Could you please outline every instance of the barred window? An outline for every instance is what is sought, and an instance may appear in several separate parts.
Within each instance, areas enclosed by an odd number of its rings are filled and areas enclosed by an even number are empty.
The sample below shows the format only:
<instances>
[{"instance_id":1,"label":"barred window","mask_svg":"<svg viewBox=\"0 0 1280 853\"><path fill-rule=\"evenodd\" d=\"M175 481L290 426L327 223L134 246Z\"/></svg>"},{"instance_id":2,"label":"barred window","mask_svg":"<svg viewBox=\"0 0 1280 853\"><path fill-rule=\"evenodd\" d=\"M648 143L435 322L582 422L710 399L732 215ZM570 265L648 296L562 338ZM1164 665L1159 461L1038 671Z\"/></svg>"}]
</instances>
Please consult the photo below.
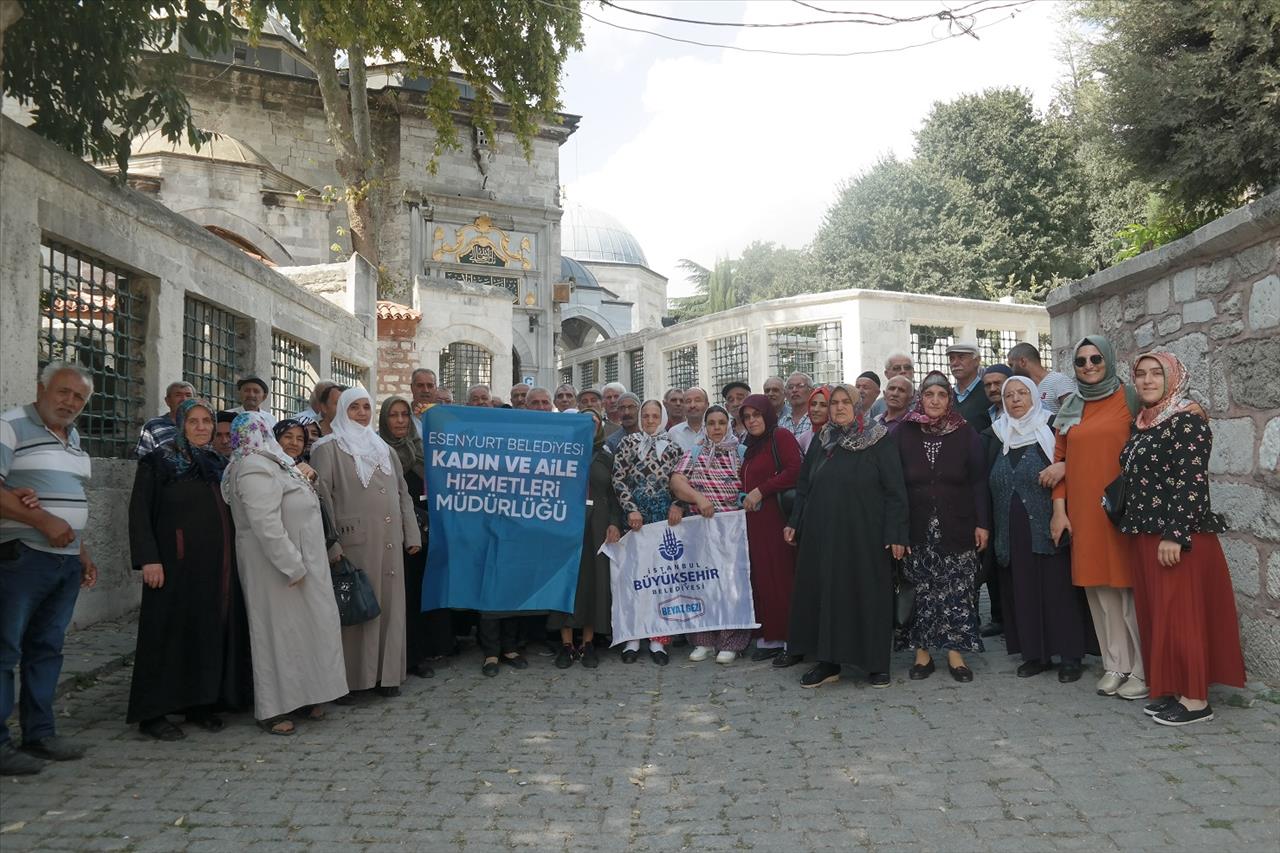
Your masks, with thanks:
<instances>
[{"instance_id":1,"label":"barred window","mask_svg":"<svg viewBox=\"0 0 1280 853\"><path fill-rule=\"evenodd\" d=\"M978 329L977 334L978 342L982 364L986 366L1005 363L1009 349L1018 343L1018 338L1016 332L1005 330L986 330Z\"/></svg>"},{"instance_id":2,"label":"barred window","mask_svg":"<svg viewBox=\"0 0 1280 853\"><path fill-rule=\"evenodd\" d=\"M949 361L945 351L954 341L955 330L950 327L912 326L910 327L911 343L911 355L913 360L914 374L918 384L931 370L938 370L949 375Z\"/></svg>"},{"instance_id":3,"label":"barred window","mask_svg":"<svg viewBox=\"0 0 1280 853\"><path fill-rule=\"evenodd\" d=\"M307 408L310 394L316 382L315 370L311 362L312 346L277 331L272 332L272 390L270 402L273 415L278 419L283 419Z\"/></svg>"},{"instance_id":4,"label":"barred window","mask_svg":"<svg viewBox=\"0 0 1280 853\"><path fill-rule=\"evenodd\" d=\"M331 356L330 375L331 380L349 388L365 385L367 373L366 369L354 363L336 356Z\"/></svg>"},{"instance_id":5,"label":"barred window","mask_svg":"<svg viewBox=\"0 0 1280 853\"><path fill-rule=\"evenodd\" d=\"M579 363L580 388L584 389L596 386L598 382L598 362L594 360L590 360Z\"/></svg>"},{"instance_id":6,"label":"barred window","mask_svg":"<svg viewBox=\"0 0 1280 853\"><path fill-rule=\"evenodd\" d=\"M769 331L769 346L771 374L785 378L797 372L809 375L816 385L842 382L843 378L842 326L838 320L824 323L776 328Z\"/></svg>"},{"instance_id":7,"label":"barred window","mask_svg":"<svg viewBox=\"0 0 1280 853\"><path fill-rule=\"evenodd\" d=\"M37 355L41 368L52 361L64 361L85 367L93 377L94 390L76 424L84 449L93 456L128 457L136 444L143 415L143 349L146 331L147 302L145 294L130 273L98 258L56 242L41 242L40 330Z\"/></svg>"},{"instance_id":8,"label":"barred window","mask_svg":"<svg viewBox=\"0 0 1280 853\"><path fill-rule=\"evenodd\" d=\"M491 385L493 356L488 350L476 344L461 342L455 342L442 349L440 353L440 382L451 390L455 401L459 403L466 403L469 389L475 385Z\"/></svg>"},{"instance_id":9,"label":"barred window","mask_svg":"<svg viewBox=\"0 0 1280 853\"><path fill-rule=\"evenodd\" d=\"M636 349L630 351L628 355L630 367L630 390L643 400L645 393L644 368L644 349Z\"/></svg>"},{"instance_id":10,"label":"barred window","mask_svg":"<svg viewBox=\"0 0 1280 853\"><path fill-rule=\"evenodd\" d=\"M560 380L561 384L573 385L573 369L572 365L560 367Z\"/></svg>"},{"instance_id":11,"label":"barred window","mask_svg":"<svg viewBox=\"0 0 1280 853\"><path fill-rule=\"evenodd\" d=\"M746 333L738 333L710 341L710 380L713 388L720 388L732 381L749 381L749 372L747 338Z\"/></svg>"},{"instance_id":12,"label":"barred window","mask_svg":"<svg viewBox=\"0 0 1280 853\"><path fill-rule=\"evenodd\" d=\"M183 351L183 379L195 387L197 396L207 401L218 410L228 409L238 404L235 383L241 372L240 343L244 336L243 321L230 312L206 301L187 295L184 300Z\"/></svg>"},{"instance_id":13,"label":"barred window","mask_svg":"<svg viewBox=\"0 0 1280 853\"><path fill-rule=\"evenodd\" d=\"M614 354L605 356L603 360L603 366L604 382L609 383L619 381L619 355Z\"/></svg>"},{"instance_id":14,"label":"barred window","mask_svg":"<svg viewBox=\"0 0 1280 853\"><path fill-rule=\"evenodd\" d=\"M692 345L666 352L668 386L673 387L687 388L698 384L698 374L697 351L696 346Z\"/></svg>"},{"instance_id":15,"label":"barred window","mask_svg":"<svg viewBox=\"0 0 1280 853\"><path fill-rule=\"evenodd\" d=\"M1054 369L1054 354L1053 343L1051 334L1045 333L1040 333L1038 338L1041 363L1044 369L1051 371Z\"/></svg>"}]
</instances>

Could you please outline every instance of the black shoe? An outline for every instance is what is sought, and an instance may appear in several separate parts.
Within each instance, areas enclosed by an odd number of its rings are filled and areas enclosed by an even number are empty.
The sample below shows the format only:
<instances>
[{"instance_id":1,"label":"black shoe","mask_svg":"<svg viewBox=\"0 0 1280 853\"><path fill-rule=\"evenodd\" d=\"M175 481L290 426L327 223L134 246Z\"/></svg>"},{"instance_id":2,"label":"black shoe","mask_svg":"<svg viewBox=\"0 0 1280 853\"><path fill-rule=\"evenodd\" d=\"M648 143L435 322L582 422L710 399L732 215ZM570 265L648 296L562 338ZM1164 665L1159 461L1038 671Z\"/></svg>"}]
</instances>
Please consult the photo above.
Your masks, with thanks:
<instances>
[{"instance_id":1,"label":"black shoe","mask_svg":"<svg viewBox=\"0 0 1280 853\"><path fill-rule=\"evenodd\" d=\"M33 775L40 772L45 763L20 751L9 742L0 747L0 775L5 777L16 776Z\"/></svg>"},{"instance_id":2,"label":"black shoe","mask_svg":"<svg viewBox=\"0 0 1280 853\"><path fill-rule=\"evenodd\" d=\"M1176 697L1172 695L1168 695L1155 700L1144 706L1143 710L1146 715L1154 717L1170 707L1176 703Z\"/></svg>"},{"instance_id":3,"label":"black shoe","mask_svg":"<svg viewBox=\"0 0 1280 853\"><path fill-rule=\"evenodd\" d=\"M751 657L751 662L759 662L774 659L784 650L780 647L774 648L761 648L757 647Z\"/></svg>"},{"instance_id":4,"label":"black shoe","mask_svg":"<svg viewBox=\"0 0 1280 853\"><path fill-rule=\"evenodd\" d=\"M511 657L503 655L500 659L501 662L518 670L525 670L528 666L528 660L522 655L518 653Z\"/></svg>"},{"instance_id":5,"label":"black shoe","mask_svg":"<svg viewBox=\"0 0 1280 853\"><path fill-rule=\"evenodd\" d=\"M485 661L482 666L482 674L486 677L496 677L499 673L499 664L495 661Z\"/></svg>"},{"instance_id":6,"label":"black shoe","mask_svg":"<svg viewBox=\"0 0 1280 853\"><path fill-rule=\"evenodd\" d=\"M1210 705L1206 705L1203 709L1196 711L1190 711L1179 702L1174 701L1161 712L1153 716L1154 721L1159 724L1167 726L1182 726L1214 719L1214 714Z\"/></svg>"},{"instance_id":7,"label":"black shoe","mask_svg":"<svg viewBox=\"0 0 1280 853\"><path fill-rule=\"evenodd\" d=\"M426 679L434 677L435 673L433 668L425 662L420 663L408 669L410 673L418 677Z\"/></svg>"},{"instance_id":8,"label":"black shoe","mask_svg":"<svg viewBox=\"0 0 1280 853\"><path fill-rule=\"evenodd\" d=\"M1002 634L1004 630L1002 623L992 621L985 624L981 627L979 632L981 637L992 637Z\"/></svg>"},{"instance_id":9,"label":"black shoe","mask_svg":"<svg viewBox=\"0 0 1280 853\"><path fill-rule=\"evenodd\" d=\"M598 655L594 644L588 644L579 650L579 656L581 663L584 668L593 669L597 668L599 664Z\"/></svg>"},{"instance_id":10,"label":"black shoe","mask_svg":"<svg viewBox=\"0 0 1280 853\"><path fill-rule=\"evenodd\" d=\"M639 650L629 649L624 649L621 655L621 659L624 664L634 664L638 659Z\"/></svg>"},{"instance_id":11,"label":"black shoe","mask_svg":"<svg viewBox=\"0 0 1280 853\"><path fill-rule=\"evenodd\" d=\"M1016 672L1017 678L1026 678L1035 676L1044 672L1052 668L1051 664L1038 660L1028 660L1023 663L1017 668Z\"/></svg>"},{"instance_id":12,"label":"black shoe","mask_svg":"<svg viewBox=\"0 0 1280 853\"><path fill-rule=\"evenodd\" d=\"M890 686L890 675L886 672L874 672L869 674L869 683L872 688L885 688Z\"/></svg>"},{"instance_id":13,"label":"black shoe","mask_svg":"<svg viewBox=\"0 0 1280 853\"><path fill-rule=\"evenodd\" d=\"M816 688L839 680L841 669L839 665L823 662L819 662L802 676L800 683L803 688Z\"/></svg>"},{"instance_id":14,"label":"black shoe","mask_svg":"<svg viewBox=\"0 0 1280 853\"><path fill-rule=\"evenodd\" d=\"M776 668L786 668L796 665L804 660L803 654L794 654L785 650L773 659L772 666Z\"/></svg>"},{"instance_id":15,"label":"black shoe","mask_svg":"<svg viewBox=\"0 0 1280 853\"><path fill-rule=\"evenodd\" d=\"M1082 667L1079 662L1071 661L1065 661L1059 666L1058 679L1060 683L1072 683L1078 681L1082 676Z\"/></svg>"},{"instance_id":16,"label":"black shoe","mask_svg":"<svg viewBox=\"0 0 1280 853\"><path fill-rule=\"evenodd\" d=\"M658 666L667 666L669 663L669 657L667 653L661 649L657 651L650 651L651 660Z\"/></svg>"},{"instance_id":17,"label":"black shoe","mask_svg":"<svg viewBox=\"0 0 1280 853\"><path fill-rule=\"evenodd\" d=\"M565 643L555 657L554 664L557 669L567 669L571 667L576 656L575 651L572 646Z\"/></svg>"},{"instance_id":18,"label":"black shoe","mask_svg":"<svg viewBox=\"0 0 1280 853\"><path fill-rule=\"evenodd\" d=\"M139 729L142 733L158 740L171 742L184 739L186 735L177 725L171 722L164 716L153 718L139 722Z\"/></svg>"},{"instance_id":19,"label":"black shoe","mask_svg":"<svg viewBox=\"0 0 1280 853\"><path fill-rule=\"evenodd\" d=\"M948 664L949 671L954 680L958 682L965 683L972 682L974 677L972 672L967 666L963 664L957 667Z\"/></svg>"},{"instance_id":20,"label":"black shoe","mask_svg":"<svg viewBox=\"0 0 1280 853\"><path fill-rule=\"evenodd\" d=\"M913 664L909 671L909 680L921 680L926 679L935 672L935 663L931 658L926 664Z\"/></svg>"},{"instance_id":21,"label":"black shoe","mask_svg":"<svg viewBox=\"0 0 1280 853\"><path fill-rule=\"evenodd\" d=\"M384 698L394 698L401 695L401 690L399 686L380 686L376 688L378 695Z\"/></svg>"},{"instance_id":22,"label":"black shoe","mask_svg":"<svg viewBox=\"0 0 1280 853\"><path fill-rule=\"evenodd\" d=\"M351 706L357 704L358 700L354 693L350 692L334 700L334 705L345 706Z\"/></svg>"}]
</instances>

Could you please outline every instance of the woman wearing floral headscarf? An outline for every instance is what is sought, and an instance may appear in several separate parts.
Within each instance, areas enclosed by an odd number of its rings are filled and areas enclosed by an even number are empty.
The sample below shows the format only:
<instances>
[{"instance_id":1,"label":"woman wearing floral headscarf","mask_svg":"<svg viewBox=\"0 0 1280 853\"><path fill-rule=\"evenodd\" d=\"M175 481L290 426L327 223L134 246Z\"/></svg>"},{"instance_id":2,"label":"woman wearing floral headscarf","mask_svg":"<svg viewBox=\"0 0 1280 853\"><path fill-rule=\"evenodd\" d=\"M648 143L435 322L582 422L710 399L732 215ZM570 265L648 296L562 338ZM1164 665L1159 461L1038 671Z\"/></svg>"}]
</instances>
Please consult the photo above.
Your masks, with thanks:
<instances>
[{"instance_id":1,"label":"woman wearing floral headscarf","mask_svg":"<svg viewBox=\"0 0 1280 853\"><path fill-rule=\"evenodd\" d=\"M224 727L217 711L243 708L249 703L250 687L249 643L244 604L236 571L235 530L219 489L226 461L211 449L216 412L202 400L188 399L177 408L175 439L139 460L129 508L129 535L134 569L140 569L144 583L127 720L152 737L170 742L186 736L166 715L185 714L186 720L212 732Z\"/></svg>"},{"instance_id":2,"label":"woman wearing floral headscarf","mask_svg":"<svg viewBox=\"0 0 1280 853\"><path fill-rule=\"evenodd\" d=\"M285 716L293 711L307 719L322 719L324 711L316 706L347 694L340 622L329 571L319 501L310 481L275 439L260 413L242 413L232 422L232 454L220 488L236 522L237 563L248 609L254 680L255 716L263 730L276 735L292 735L295 725Z\"/></svg>"},{"instance_id":3,"label":"woman wearing floral headscarf","mask_svg":"<svg viewBox=\"0 0 1280 853\"><path fill-rule=\"evenodd\" d=\"M313 447L310 461L317 474L317 490L330 513L338 538L328 554L332 562L344 556L367 574L382 611L371 621L342 628L348 686L352 693L377 689L384 696L396 696L408 670L406 661L404 551L416 555L422 543L411 500L405 487L401 462L374 430L372 404L367 390L356 386L341 393L331 434L320 439Z\"/></svg>"},{"instance_id":4,"label":"woman wearing floral headscarf","mask_svg":"<svg viewBox=\"0 0 1280 853\"><path fill-rule=\"evenodd\" d=\"M936 667L929 651L936 647L947 650L949 672L957 682L972 682L973 674L960 653L984 650L979 634L974 587L979 554L987 545L991 527L986 462L980 437L959 412L954 391L948 379L940 371L931 371L921 383L919 399L893 435L898 446L909 500L910 544L902 566L906 579L914 585L915 614L909 625L899 629L895 645L899 649L915 648L915 662L908 675L914 681L929 677Z\"/></svg>"},{"instance_id":5,"label":"woman wearing floral headscarf","mask_svg":"<svg viewBox=\"0 0 1280 853\"><path fill-rule=\"evenodd\" d=\"M807 454L814 436L820 433L829 420L829 409L832 387L828 385L820 385L811 392L807 402L807 412L812 428L795 437L802 455Z\"/></svg>"},{"instance_id":6,"label":"woman wearing floral headscarf","mask_svg":"<svg viewBox=\"0 0 1280 853\"><path fill-rule=\"evenodd\" d=\"M639 416L640 430L622 439L613 463L612 484L624 516L626 529L639 530L643 525L664 520L672 503L669 481L683 455L679 445L665 430L666 412L662 402L652 398L642 404ZM665 648L670 637L651 637L649 641L650 658L658 665L665 666L670 662ZM626 642L621 655L623 663L633 663L639 658L640 640Z\"/></svg>"},{"instance_id":7,"label":"woman wearing floral headscarf","mask_svg":"<svg viewBox=\"0 0 1280 853\"><path fill-rule=\"evenodd\" d=\"M1155 699L1143 709L1157 724L1180 726L1214 719L1207 688L1214 682L1243 688L1245 678L1234 595L1229 570L1216 534L1226 529L1221 517L1211 511L1207 467L1212 448L1212 435L1204 411L1188 398L1189 376L1183 364L1170 352L1140 354L1135 363L1132 377L1143 406L1136 419L1136 430L1122 451L1121 462L1127 486L1125 509L1119 529L1130 536L1137 617L1148 684Z\"/></svg>"}]
</instances>

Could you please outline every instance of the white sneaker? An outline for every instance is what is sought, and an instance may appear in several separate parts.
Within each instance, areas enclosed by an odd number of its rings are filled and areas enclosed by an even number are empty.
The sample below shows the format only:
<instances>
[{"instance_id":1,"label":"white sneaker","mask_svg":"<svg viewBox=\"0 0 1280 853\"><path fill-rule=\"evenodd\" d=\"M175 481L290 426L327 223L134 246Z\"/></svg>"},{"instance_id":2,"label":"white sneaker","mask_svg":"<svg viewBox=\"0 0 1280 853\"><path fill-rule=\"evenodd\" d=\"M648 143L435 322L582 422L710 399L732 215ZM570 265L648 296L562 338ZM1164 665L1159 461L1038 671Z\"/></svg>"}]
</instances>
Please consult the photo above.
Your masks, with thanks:
<instances>
[{"instance_id":1,"label":"white sneaker","mask_svg":"<svg viewBox=\"0 0 1280 853\"><path fill-rule=\"evenodd\" d=\"M1125 678L1124 674L1113 671L1106 671L1097 684L1097 695L1108 696L1115 695L1119 687L1125 682Z\"/></svg>"},{"instance_id":2,"label":"white sneaker","mask_svg":"<svg viewBox=\"0 0 1280 853\"><path fill-rule=\"evenodd\" d=\"M1116 691L1116 695L1127 700L1134 700L1147 698L1149 694L1149 689L1144 679L1136 676L1130 675L1127 679Z\"/></svg>"},{"instance_id":3,"label":"white sneaker","mask_svg":"<svg viewBox=\"0 0 1280 853\"><path fill-rule=\"evenodd\" d=\"M689 661L699 662L708 658L713 650L711 647L701 646L696 646L688 657Z\"/></svg>"},{"instance_id":4,"label":"white sneaker","mask_svg":"<svg viewBox=\"0 0 1280 853\"><path fill-rule=\"evenodd\" d=\"M720 651L716 656L715 661L719 664L728 664L734 662L737 657L737 653L732 651L724 650L726 651Z\"/></svg>"}]
</instances>

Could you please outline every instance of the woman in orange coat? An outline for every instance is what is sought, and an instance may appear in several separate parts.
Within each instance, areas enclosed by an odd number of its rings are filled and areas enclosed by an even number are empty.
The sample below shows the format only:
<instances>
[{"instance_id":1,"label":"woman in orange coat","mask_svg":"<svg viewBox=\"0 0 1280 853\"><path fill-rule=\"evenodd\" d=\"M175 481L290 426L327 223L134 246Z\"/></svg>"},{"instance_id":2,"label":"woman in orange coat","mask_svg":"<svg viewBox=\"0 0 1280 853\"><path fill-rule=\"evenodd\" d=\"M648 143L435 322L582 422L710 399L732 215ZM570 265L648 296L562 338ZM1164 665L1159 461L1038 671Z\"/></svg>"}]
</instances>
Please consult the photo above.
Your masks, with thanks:
<instances>
[{"instance_id":1,"label":"woman in orange coat","mask_svg":"<svg viewBox=\"0 0 1280 853\"><path fill-rule=\"evenodd\" d=\"M1064 401L1055 421L1057 434L1054 464L1042 472L1041 484L1053 487L1053 514L1050 530L1054 542L1059 543L1064 532L1070 534L1073 584L1084 588L1104 663L1104 673L1097 685L1098 695L1116 695L1132 700L1147 697L1134 601L1130 543L1107 517L1100 503L1105 488L1121 474L1119 454L1127 441L1139 403L1133 390L1117 376L1115 350L1106 338L1095 335L1086 337L1076 345L1074 364L1078 390Z\"/></svg>"}]
</instances>

